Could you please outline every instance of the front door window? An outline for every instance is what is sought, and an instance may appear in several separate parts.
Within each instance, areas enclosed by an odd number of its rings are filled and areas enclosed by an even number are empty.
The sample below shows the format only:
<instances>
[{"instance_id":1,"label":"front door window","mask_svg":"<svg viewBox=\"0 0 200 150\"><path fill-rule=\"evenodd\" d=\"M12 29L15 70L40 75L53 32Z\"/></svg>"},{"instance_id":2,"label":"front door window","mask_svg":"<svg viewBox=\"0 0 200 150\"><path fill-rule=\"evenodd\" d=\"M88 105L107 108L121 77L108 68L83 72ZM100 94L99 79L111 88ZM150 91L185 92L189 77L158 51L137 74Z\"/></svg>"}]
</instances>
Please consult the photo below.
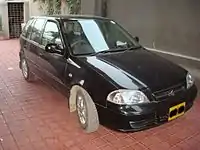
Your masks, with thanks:
<instances>
[{"instance_id":1,"label":"front door window","mask_svg":"<svg viewBox=\"0 0 200 150\"><path fill-rule=\"evenodd\" d=\"M48 21L46 24L42 38L42 40L41 44L44 46L46 46L46 45L51 43L52 44L57 44L60 48L61 50L63 47L60 34L58 27L56 23L52 21Z\"/></svg>"}]
</instances>

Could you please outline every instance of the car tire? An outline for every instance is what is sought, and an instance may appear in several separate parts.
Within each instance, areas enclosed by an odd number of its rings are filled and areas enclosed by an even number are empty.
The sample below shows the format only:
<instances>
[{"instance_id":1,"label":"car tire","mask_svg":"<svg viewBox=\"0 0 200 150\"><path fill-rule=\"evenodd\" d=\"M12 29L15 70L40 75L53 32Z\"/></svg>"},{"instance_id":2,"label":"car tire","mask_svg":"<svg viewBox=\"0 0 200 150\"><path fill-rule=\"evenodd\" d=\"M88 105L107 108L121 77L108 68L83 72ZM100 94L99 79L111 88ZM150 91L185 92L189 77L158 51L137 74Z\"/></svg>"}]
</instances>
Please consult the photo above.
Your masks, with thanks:
<instances>
[{"instance_id":1,"label":"car tire","mask_svg":"<svg viewBox=\"0 0 200 150\"><path fill-rule=\"evenodd\" d=\"M30 71L30 67L29 67L27 62L25 58L22 58L21 61L21 68L24 79L29 82L32 82L36 80L35 75Z\"/></svg>"},{"instance_id":2,"label":"car tire","mask_svg":"<svg viewBox=\"0 0 200 150\"><path fill-rule=\"evenodd\" d=\"M83 129L88 133L94 132L98 130L99 125L99 121L98 114L96 107L92 99L88 93L84 90L81 88L80 87L77 91L76 97L76 101L77 115L80 123Z\"/></svg>"}]
</instances>

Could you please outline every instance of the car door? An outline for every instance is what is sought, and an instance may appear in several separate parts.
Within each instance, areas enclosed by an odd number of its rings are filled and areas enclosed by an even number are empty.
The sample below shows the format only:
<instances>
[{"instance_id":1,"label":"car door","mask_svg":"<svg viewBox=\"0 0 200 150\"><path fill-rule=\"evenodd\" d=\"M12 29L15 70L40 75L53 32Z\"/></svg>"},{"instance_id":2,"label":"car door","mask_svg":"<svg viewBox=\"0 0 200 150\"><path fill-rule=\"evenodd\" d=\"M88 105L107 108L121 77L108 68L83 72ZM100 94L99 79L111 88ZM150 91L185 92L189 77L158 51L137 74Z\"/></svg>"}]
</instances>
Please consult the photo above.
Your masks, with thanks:
<instances>
[{"instance_id":1,"label":"car door","mask_svg":"<svg viewBox=\"0 0 200 150\"><path fill-rule=\"evenodd\" d=\"M37 58L36 52L35 50L31 48L32 42L30 39L32 31L35 21L36 20L32 18L32 19L29 20L24 28L20 39L20 43L21 47L22 55L27 60L28 64L32 71L35 71L36 65L36 56Z\"/></svg>"},{"instance_id":2,"label":"car door","mask_svg":"<svg viewBox=\"0 0 200 150\"><path fill-rule=\"evenodd\" d=\"M32 26L32 30L29 38L29 43L28 48L30 52L29 55L30 60L34 67L34 73L35 73L39 76L41 76L41 73L39 69L38 58L40 54L39 52L40 48L41 38L43 29L46 22L46 19L42 18L39 18L35 19Z\"/></svg>"},{"instance_id":3,"label":"car door","mask_svg":"<svg viewBox=\"0 0 200 150\"><path fill-rule=\"evenodd\" d=\"M65 70L67 66L67 60L65 56L65 46L63 40L61 36L59 24L57 21L53 20L48 20L45 25L44 30L42 36L41 42L39 50L38 64L40 68L43 72L44 73L46 78L44 79L46 80L52 85L60 90L64 88L64 89L68 87L65 86ZM51 53L45 51L45 46L48 44L57 44L59 48L57 49L63 54Z\"/></svg>"}]
</instances>

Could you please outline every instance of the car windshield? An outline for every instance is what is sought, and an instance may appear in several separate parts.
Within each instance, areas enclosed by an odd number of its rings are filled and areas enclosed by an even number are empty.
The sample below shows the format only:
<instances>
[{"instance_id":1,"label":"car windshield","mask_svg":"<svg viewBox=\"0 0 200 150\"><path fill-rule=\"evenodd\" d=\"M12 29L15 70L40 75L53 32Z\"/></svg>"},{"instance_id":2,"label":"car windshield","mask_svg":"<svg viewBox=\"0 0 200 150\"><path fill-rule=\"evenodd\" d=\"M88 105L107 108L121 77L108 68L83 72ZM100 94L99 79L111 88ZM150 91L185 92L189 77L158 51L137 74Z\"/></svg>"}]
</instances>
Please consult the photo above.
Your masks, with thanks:
<instances>
[{"instance_id":1,"label":"car windshield","mask_svg":"<svg viewBox=\"0 0 200 150\"><path fill-rule=\"evenodd\" d=\"M113 21L112 20L104 19L73 19L69 20L63 20L64 34L66 37L74 55L78 55L97 54L103 52L114 52L138 47L139 45L134 39L134 38L127 33L123 28Z\"/></svg>"}]
</instances>

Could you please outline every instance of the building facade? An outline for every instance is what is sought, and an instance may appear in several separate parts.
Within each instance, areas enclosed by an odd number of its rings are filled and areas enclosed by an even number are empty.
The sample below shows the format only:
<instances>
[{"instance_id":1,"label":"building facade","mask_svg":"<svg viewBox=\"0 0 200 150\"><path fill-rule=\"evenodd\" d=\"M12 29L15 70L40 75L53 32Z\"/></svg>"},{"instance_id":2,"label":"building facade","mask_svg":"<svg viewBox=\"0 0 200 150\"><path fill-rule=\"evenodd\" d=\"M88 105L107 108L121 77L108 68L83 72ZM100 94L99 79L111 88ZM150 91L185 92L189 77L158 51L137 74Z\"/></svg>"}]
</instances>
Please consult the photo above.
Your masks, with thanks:
<instances>
[{"instance_id":1,"label":"building facade","mask_svg":"<svg viewBox=\"0 0 200 150\"><path fill-rule=\"evenodd\" d=\"M39 3L35 2L32 1L34 0L0 0L0 38L8 39L13 38L18 38L20 35L22 29L22 25L32 16L44 15L45 13L45 11L41 9L41 5ZM68 10L66 4L62 3L61 9L61 13L68 13Z\"/></svg>"},{"instance_id":2,"label":"building facade","mask_svg":"<svg viewBox=\"0 0 200 150\"><path fill-rule=\"evenodd\" d=\"M81 13L84 14L96 15L105 16L111 18L115 20L121 24L134 36L139 36L141 44L147 47L169 52L188 56L196 58L200 60L200 43L199 45L200 37L200 0L175 0L177 1L169 0L124 0L81 0ZM40 4L33 2L33 0L0 0L0 36L4 36L6 38L18 37L21 29L20 24L27 21L27 19L31 16L44 14L44 12L40 10ZM62 5L62 13L66 14L68 13L67 9L63 3Z\"/></svg>"},{"instance_id":3,"label":"building facade","mask_svg":"<svg viewBox=\"0 0 200 150\"><path fill-rule=\"evenodd\" d=\"M29 18L30 16L34 14L35 15L40 14L43 12L39 10L38 5L33 3L33 1L25 0L0 0L0 24L1 22L0 29L0 36L5 38L6 39L19 37L20 34L22 29L22 24L26 22Z\"/></svg>"}]
</instances>

